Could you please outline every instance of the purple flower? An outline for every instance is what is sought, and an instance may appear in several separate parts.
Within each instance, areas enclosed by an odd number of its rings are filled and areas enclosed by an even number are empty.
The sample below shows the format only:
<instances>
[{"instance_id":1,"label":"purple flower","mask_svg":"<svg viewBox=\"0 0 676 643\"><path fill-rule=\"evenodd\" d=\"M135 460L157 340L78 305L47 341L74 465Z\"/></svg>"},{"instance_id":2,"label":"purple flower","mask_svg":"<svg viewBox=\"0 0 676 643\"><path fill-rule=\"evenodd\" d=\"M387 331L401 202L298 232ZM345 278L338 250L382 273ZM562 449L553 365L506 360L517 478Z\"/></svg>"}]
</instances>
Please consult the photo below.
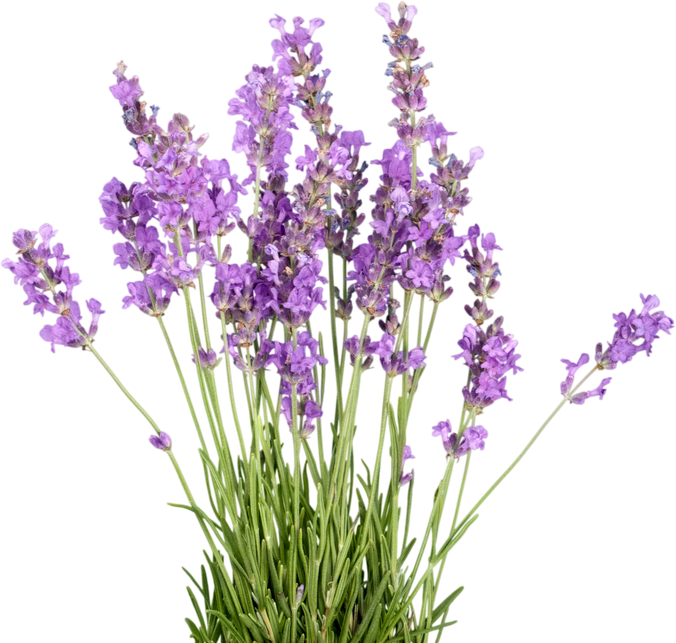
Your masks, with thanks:
<instances>
[{"instance_id":1,"label":"purple flower","mask_svg":"<svg viewBox=\"0 0 676 643\"><path fill-rule=\"evenodd\" d=\"M122 106L130 106L134 104L135 99L143 93L139 87L126 80L124 80L110 87L110 90L114 97L119 101Z\"/></svg>"},{"instance_id":2,"label":"purple flower","mask_svg":"<svg viewBox=\"0 0 676 643\"><path fill-rule=\"evenodd\" d=\"M415 471L411 470L408 474L404 474L404 470L405 462L410 459L415 459L415 456L412 455L411 446L405 445L403 450L402 459L401 470L399 482L399 486L403 486L409 483L413 477Z\"/></svg>"},{"instance_id":3,"label":"purple flower","mask_svg":"<svg viewBox=\"0 0 676 643\"><path fill-rule=\"evenodd\" d=\"M484 448L488 439L488 431L480 424L468 427L464 430L460 439L460 443L455 450L454 455L456 458L460 458L471 451L478 451Z\"/></svg>"},{"instance_id":4,"label":"purple flower","mask_svg":"<svg viewBox=\"0 0 676 643\"><path fill-rule=\"evenodd\" d=\"M476 162L484 157L484 151L481 147L477 146L470 150L470 159L468 165L469 169L473 168Z\"/></svg>"},{"instance_id":5,"label":"purple flower","mask_svg":"<svg viewBox=\"0 0 676 643\"><path fill-rule=\"evenodd\" d=\"M384 149L381 155L373 164L375 168L381 170L397 181L408 181L411 177L411 165L412 155L411 148L406 146L404 142L397 139L394 144L389 146Z\"/></svg>"},{"instance_id":6,"label":"purple flower","mask_svg":"<svg viewBox=\"0 0 676 643\"><path fill-rule=\"evenodd\" d=\"M431 290L434 283L434 272L429 264L415 257L411 258L411 268L406 272L406 276L413 285L413 287L423 292L428 292Z\"/></svg>"},{"instance_id":7,"label":"purple flower","mask_svg":"<svg viewBox=\"0 0 676 643\"><path fill-rule=\"evenodd\" d=\"M198 359L200 367L204 369L212 370L220 363L221 359L217 357L217 352L213 349L206 350L201 347L198 347ZM195 355L192 356L192 361L195 362Z\"/></svg>"},{"instance_id":8,"label":"purple flower","mask_svg":"<svg viewBox=\"0 0 676 643\"><path fill-rule=\"evenodd\" d=\"M155 435L151 435L149 439L150 443L156 448L163 451L168 451L171 449L172 443L170 436L164 432L160 432L159 436Z\"/></svg>"},{"instance_id":9,"label":"purple flower","mask_svg":"<svg viewBox=\"0 0 676 643\"><path fill-rule=\"evenodd\" d=\"M573 388L574 378L576 373L581 367L589 362L589 354L583 353L577 363L574 363L565 359L560 360L567 366L567 377L561 384L561 391L562 395L567 396Z\"/></svg>"},{"instance_id":10,"label":"purple flower","mask_svg":"<svg viewBox=\"0 0 676 643\"><path fill-rule=\"evenodd\" d=\"M376 249L367 241L359 244L350 258L347 274L347 283L351 286L360 286L366 283L369 275L369 270L376 255Z\"/></svg>"},{"instance_id":11,"label":"purple flower","mask_svg":"<svg viewBox=\"0 0 676 643\"><path fill-rule=\"evenodd\" d=\"M417 369L425 366L425 356L422 347L415 347L410 351L408 355L407 368L410 369L417 370Z\"/></svg>"},{"instance_id":12,"label":"purple flower","mask_svg":"<svg viewBox=\"0 0 676 643\"><path fill-rule=\"evenodd\" d=\"M59 345L64 346L84 346L87 339L78 333L71 320L64 316L56 317L55 323L43 326L38 334L42 340L53 346Z\"/></svg>"},{"instance_id":13,"label":"purple flower","mask_svg":"<svg viewBox=\"0 0 676 643\"><path fill-rule=\"evenodd\" d=\"M442 421L433 427L433 431L432 433L433 437L441 437L443 446L447 454L451 456L457 437L456 433L452 433L451 421L447 420L446 421Z\"/></svg>"},{"instance_id":14,"label":"purple flower","mask_svg":"<svg viewBox=\"0 0 676 643\"><path fill-rule=\"evenodd\" d=\"M315 431L315 424L319 418L321 418L324 414L317 404L314 400L307 400L303 409L303 427L300 434L300 438L309 438Z\"/></svg>"}]
</instances>

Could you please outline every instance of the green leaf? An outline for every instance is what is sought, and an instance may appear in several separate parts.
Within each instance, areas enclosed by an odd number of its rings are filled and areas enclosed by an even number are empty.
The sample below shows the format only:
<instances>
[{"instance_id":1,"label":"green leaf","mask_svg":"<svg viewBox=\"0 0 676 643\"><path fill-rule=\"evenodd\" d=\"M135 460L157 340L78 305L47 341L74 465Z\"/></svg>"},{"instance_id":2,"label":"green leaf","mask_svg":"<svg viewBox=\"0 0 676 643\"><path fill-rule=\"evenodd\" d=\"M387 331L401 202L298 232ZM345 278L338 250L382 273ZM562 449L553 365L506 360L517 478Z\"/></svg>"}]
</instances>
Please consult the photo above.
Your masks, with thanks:
<instances>
[{"instance_id":1,"label":"green leaf","mask_svg":"<svg viewBox=\"0 0 676 643\"><path fill-rule=\"evenodd\" d=\"M382 605L380 602L377 607L370 626L363 643L373 643L379 631L380 623L380 616L382 609Z\"/></svg>"},{"instance_id":2,"label":"green leaf","mask_svg":"<svg viewBox=\"0 0 676 643\"><path fill-rule=\"evenodd\" d=\"M235 504L233 495L228 492L222 479L214 464L206 453L201 449L199 449L199 454L206 465L208 469L215 487L221 495L221 497L229 509L231 515L236 515L234 508Z\"/></svg>"},{"instance_id":3,"label":"green leaf","mask_svg":"<svg viewBox=\"0 0 676 643\"><path fill-rule=\"evenodd\" d=\"M314 454L307 441L308 440L303 440L302 446L303 448L303 453L305 456L305 460L308 464L308 468L307 470L313 487L320 483L319 475L319 471L317 468L317 464L314 458Z\"/></svg>"},{"instance_id":4,"label":"green leaf","mask_svg":"<svg viewBox=\"0 0 676 643\"><path fill-rule=\"evenodd\" d=\"M195 623L188 618L185 619L185 620L189 627L191 632L191 638L194 638L196 642L201 643L206 643L201 633L197 627Z\"/></svg>"},{"instance_id":5,"label":"green leaf","mask_svg":"<svg viewBox=\"0 0 676 643\"><path fill-rule=\"evenodd\" d=\"M380 550L381 566L383 570L391 569L391 561L389 548L389 544L385 535L381 533L380 540Z\"/></svg>"},{"instance_id":6,"label":"green leaf","mask_svg":"<svg viewBox=\"0 0 676 643\"><path fill-rule=\"evenodd\" d=\"M335 575L336 577L340 575L342 571L343 566L346 560L350 550L350 546L352 542L354 535L354 522L353 524L348 532L346 540L335 567Z\"/></svg>"},{"instance_id":7,"label":"green leaf","mask_svg":"<svg viewBox=\"0 0 676 643\"><path fill-rule=\"evenodd\" d=\"M388 580L391 572L387 572L383 577L374 595L364 616L361 624L355 636L352 640L352 643L357 643L367 631L367 627L377 608L378 610L378 617L379 619L381 605L380 604L380 600L388 585Z\"/></svg>"},{"instance_id":8,"label":"green leaf","mask_svg":"<svg viewBox=\"0 0 676 643\"><path fill-rule=\"evenodd\" d=\"M264 643L265 639L269 639L267 632L263 626L255 620L243 613L239 613L239 618L247 627L257 643Z\"/></svg>"},{"instance_id":9,"label":"green leaf","mask_svg":"<svg viewBox=\"0 0 676 643\"><path fill-rule=\"evenodd\" d=\"M287 620L284 626L283 634L282 639L282 643L290 643L291 635L291 621Z\"/></svg>"},{"instance_id":10,"label":"green leaf","mask_svg":"<svg viewBox=\"0 0 676 643\"><path fill-rule=\"evenodd\" d=\"M275 604L269 594L266 598L266 610L275 642L280 641L281 635L279 614Z\"/></svg>"},{"instance_id":11,"label":"green leaf","mask_svg":"<svg viewBox=\"0 0 676 643\"><path fill-rule=\"evenodd\" d=\"M199 605L194 594L188 586L187 590L195 611L200 623L202 630L207 630L206 624Z\"/></svg>"},{"instance_id":12,"label":"green leaf","mask_svg":"<svg viewBox=\"0 0 676 643\"><path fill-rule=\"evenodd\" d=\"M456 621L445 622L431 628L414 630L410 632L410 637L414 638L417 636L445 628L458 622ZM398 641L404 640L405 636L403 635L399 635L389 639L387 639L388 643L394 643Z\"/></svg>"},{"instance_id":13,"label":"green leaf","mask_svg":"<svg viewBox=\"0 0 676 643\"><path fill-rule=\"evenodd\" d=\"M239 643L248 643L245 639L239 632L235 627L233 623L222 613L216 610L207 610L208 613L213 615L217 617L219 621L238 642Z\"/></svg>"},{"instance_id":14,"label":"green leaf","mask_svg":"<svg viewBox=\"0 0 676 643\"><path fill-rule=\"evenodd\" d=\"M286 600L281 582L275 564L275 559L271 555L269 558L269 568L273 589L275 593L275 601L278 607L280 607L287 616L291 615L290 609Z\"/></svg>"},{"instance_id":15,"label":"green leaf","mask_svg":"<svg viewBox=\"0 0 676 643\"><path fill-rule=\"evenodd\" d=\"M445 613L448 608L460 594L464 590L464 586L460 586L445 599L433 610L432 619L432 625Z\"/></svg>"}]
</instances>

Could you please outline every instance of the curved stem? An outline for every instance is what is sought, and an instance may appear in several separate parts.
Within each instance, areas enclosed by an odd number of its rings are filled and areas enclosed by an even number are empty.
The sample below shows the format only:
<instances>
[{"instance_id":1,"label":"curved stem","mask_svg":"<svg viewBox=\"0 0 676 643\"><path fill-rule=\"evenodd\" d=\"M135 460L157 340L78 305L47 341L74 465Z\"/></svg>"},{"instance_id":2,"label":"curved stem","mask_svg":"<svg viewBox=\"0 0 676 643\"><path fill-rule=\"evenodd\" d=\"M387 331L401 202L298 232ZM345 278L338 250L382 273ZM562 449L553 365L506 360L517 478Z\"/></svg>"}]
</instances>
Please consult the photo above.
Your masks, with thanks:
<instances>
[{"instance_id":1,"label":"curved stem","mask_svg":"<svg viewBox=\"0 0 676 643\"><path fill-rule=\"evenodd\" d=\"M184 475L173 451L166 450L168 451L163 452L167 454L167 458L171 463L182 486L186 496L188 496L188 501L194 503L192 504L197 504L190 490L190 487Z\"/></svg>"},{"instance_id":2,"label":"curved stem","mask_svg":"<svg viewBox=\"0 0 676 643\"><path fill-rule=\"evenodd\" d=\"M146 419L151 425L158 435L161 431L158 426L151 417L129 392L97 351L93 347L90 342L88 348L108 373L118 386L120 389L129 400Z\"/></svg>"},{"instance_id":3,"label":"curved stem","mask_svg":"<svg viewBox=\"0 0 676 643\"><path fill-rule=\"evenodd\" d=\"M541 426L519 455L474 506L457 527L456 531L459 531L476 512L483 503L506 477L530 449L544 429L560 410L568 400L567 396L559 404ZM595 365L591 371L583 378L571 392L568 396L572 396L575 392L592 374L598 370L598 366ZM451 537L454 535L452 531Z\"/></svg>"},{"instance_id":4,"label":"curved stem","mask_svg":"<svg viewBox=\"0 0 676 643\"><path fill-rule=\"evenodd\" d=\"M182 371L171 342L168 333L161 317L158 317L157 319L168 347L170 353L180 381L195 427L197 431L202 449L206 451L206 446L201 429L185 380L183 376Z\"/></svg>"}]
</instances>

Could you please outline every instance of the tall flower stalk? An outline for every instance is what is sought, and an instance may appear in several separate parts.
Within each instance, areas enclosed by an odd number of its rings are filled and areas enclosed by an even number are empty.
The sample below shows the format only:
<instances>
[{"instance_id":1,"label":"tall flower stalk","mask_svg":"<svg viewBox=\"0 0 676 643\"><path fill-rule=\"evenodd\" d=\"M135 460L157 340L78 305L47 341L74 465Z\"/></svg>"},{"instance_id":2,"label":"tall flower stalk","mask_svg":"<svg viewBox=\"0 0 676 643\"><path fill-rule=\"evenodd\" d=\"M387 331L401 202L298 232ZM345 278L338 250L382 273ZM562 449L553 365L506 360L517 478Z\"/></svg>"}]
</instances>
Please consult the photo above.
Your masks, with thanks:
<instances>
[{"instance_id":1,"label":"tall flower stalk","mask_svg":"<svg viewBox=\"0 0 676 643\"><path fill-rule=\"evenodd\" d=\"M175 505L192 513L208 546L200 575L189 574L195 617L186 619L191 637L197 642L424 643L454 623L446 618L462 588L437 601L441 576L453 548L478 518L477 510L519 462L562 407L605 396L611 379L603 373L651 351L655 340L674 326L654 295L641 296L642 309L616 315L613 340L566 364L560 401L517 458L463 516L464 496L473 451L483 451L495 426L493 405L508 396L507 380L520 372L518 342L491 308L500 288L497 235L463 223L470 197L466 183L484 151L474 146L464 161L448 151L451 133L427 111L430 62L422 63L425 49L411 33L417 8L401 3L395 16L384 2L375 9L388 26L383 39L390 57L385 69L393 107L393 144L369 164L361 159L368 144L362 130L345 130L335 123L327 68L322 68L322 47L314 38L323 21L294 18L292 30L280 15L269 21L280 36L273 41L273 66L253 65L228 107L238 118L232 149L244 155L249 175L240 183L226 159L209 159L203 152L209 135L195 137L188 117L177 113L160 126L158 106L147 107L138 77L127 77L125 64L117 64L112 90L136 154L137 180L129 184L113 178L103 187L101 225L115 236L113 264L133 274L122 307L133 307L157 321L197 436L209 507L198 505L177 459L187 427L158 425L95 347L103 305L95 298L85 302L92 319L87 326L72 292L80 282L50 224L13 234L18 258L2 262L25 292L35 314L56 316L39 334L52 345L81 349L94 357L152 428L151 445L168 456L188 503ZM458 263L470 276L466 323L452 359L466 372L466 383L457 393L460 421L440 420L430 431L441 440L439 471L424 473L439 481L423 536L411 537L415 476L408 434L440 306L454 294L449 282ZM383 369L377 446L369 467L359 468L358 410ZM171 340L163 318L178 306L184 309L186 337ZM301 155L290 161L297 122L305 121L312 137ZM182 363L192 360L200 395L192 398ZM313 320L328 307L330 338L326 343ZM227 236L242 233L247 251L237 261ZM375 186L368 226L363 208L368 181ZM463 459L458 494L449 500L454 471ZM292 462L284 459L287 430L290 434ZM379 166L379 176L365 176L372 165ZM450 532L441 530L444 516L452 522ZM577 372L592 363L581 379Z\"/></svg>"}]
</instances>

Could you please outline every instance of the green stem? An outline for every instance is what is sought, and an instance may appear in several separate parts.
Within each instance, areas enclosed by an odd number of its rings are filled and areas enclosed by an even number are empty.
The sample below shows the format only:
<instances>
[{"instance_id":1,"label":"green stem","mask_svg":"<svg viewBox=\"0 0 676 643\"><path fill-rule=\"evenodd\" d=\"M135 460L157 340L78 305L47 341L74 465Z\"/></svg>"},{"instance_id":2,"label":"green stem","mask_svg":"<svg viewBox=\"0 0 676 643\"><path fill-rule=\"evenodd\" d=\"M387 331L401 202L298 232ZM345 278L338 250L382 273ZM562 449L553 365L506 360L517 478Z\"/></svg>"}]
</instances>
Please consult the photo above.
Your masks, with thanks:
<instances>
[{"instance_id":1,"label":"green stem","mask_svg":"<svg viewBox=\"0 0 676 643\"><path fill-rule=\"evenodd\" d=\"M544 429L560 410L568 400L587 379L595 372L599 370L596 364L591 371L581 380L568 396L563 399L541 426L519 455L474 506L457 527L456 531L459 531L476 512L483 503L506 477L530 449ZM451 537L454 535L452 531Z\"/></svg>"},{"instance_id":2,"label":"green stem","mask_svg":"<svg viewBox=\"0 0 676 643\"><path fill-rule=\"evenodd\" d=\"M389 402L393 379L392 377L386 376L382 405L380 434L377 455L375 465L373 471L373 475L367 511L362 528L363 529L360 541L359 549L362 549L366 542L368 535L369 524L376 498L378 493L381 463L386 431L387 430Z\"/></svg>"},{"instance_id":3,"label":"green stem","mask_svg":"<svg viewBox=\"0 0 676 643\"><path fill-rule=\"evenodd\" d=\"M334 289L335 285L334 270L334 255L331 248L327 248L328 254L329 290L329 302L332 344L334 366L336 381L336 390L337 392L335 417L334 424L338 425L342 418L343 401L342 394L340 361L339 357L336 325L335 306L335 293Z\"/></svg>"},{"instance_id":4,"label":"green stem","mask_svg":"<svg viewBox=\"0 0 676 643\"><path fill-rule=\"evenodd\" d=\"M108 373L118 386L120 389L129 400L145 418L150 424L156 432L157 434L162 433L158 426L151 417L129 392L97 351L93 347L91 343L88 343L88 348Z\"/></svg>"},{"instance_id":5,"label":"green stem","mask_svg":"<svg viewBox=\"0 0 676 643\"><path fill-rule=\"evenodd\" d=\"M193 353L195 360L195 367L203 403L212 435L213 440L219 454L221 453L221 446L217 434L213 416L207 395L204 374L201 369L198 357L198 343L197 330L194 323L194 317L192 314L192 310L188 285L183 288L186 310L187 320Z\"/></svg>"},{"instance_id":6,"label":"green stem","mask_svg":"<svg viewBox=\"0 0 676 643\"><path fill-rule=\"evenodd\" d=\"M168 451L168 450L164 452L167 454L167 458L172 464L185 493L186 496L188 496L188 500L194 504L196 504L195 499L190 491L190 487L184 475L173 451Z\"/></svg>"},{"instance_id":7,"label":"green stem","mask_svg":"<svg viewBox=\"0 0 676 643\"><path fill-rule=\"evenodd\" d=\"M289 596L292 607L291 641L296 641L296 633L297 621L296 617L298 606L297 597L296 574L299 542L302 532L300 524L300 485L301 481L300 468L300 438L298 426L297 391L297 384L293 383L292 388L292 410L292 430L294 454L294 496L293 500L294 520L294 533L292 539L293 554L291 560L289 578ZM293 327L292 332L293 350L297 349L297 330Z\"/></svg>"},{"instance_id":8,"label":"green stem","mask_svg":"<svg viewBox=\"0 0 676 643\"><path fill-rule=\"evenodd\" d=\"M168 347L175 367L180 380L181 384L195 427L197 431L202 449L206 452L206 445L187 386L180 366L165 326L160 316L157 319Z\"/></svg>"},{"instance_id":9,"label":"green stem","mask_svg":"<svg viewBox=\"0 0 676 643\"><path fill-rule=\"evenodd\" d=\"M411 387L411 392L408 398L408 403L406 409L406 425L407 425L414 398L419 384L419 381L426 367L423 367L416 370L413 377L413 381ZM435 301L433 307L432 313L430 321L422 348L423 348L423 353L426 354L439 307L439 302Z\"/></svg>"},{"instance_id":10,"label":"green stem","mask_svg":"<svg viewBox=\"0 0 676 643\"><path fill-rule=\"evenodd\" d=\"M362 356L360 355L355 361L344 412L340 426L340 433L338 437L338 445L331 463L332 473L328 494L340 495L342 501L346 490L346 469L349 465L354 431L354 422L359 394L362 366ZM359 340L362 346L371 317L368 312L365 316ZM343 509L347 504L346 500L338 505ZM346 523L343 519L343 531Z\"/></svg>"},{"instance_id":11,"label":"green stem","mask_svg":"<svg viewBox=\"0 0 676 643\"><path fill-rule=\"evenodd\" d=\"M246 462L247 457L246 453L246 449L240 424L237 409L233 387L230 359L230 355L227 346L227 333L224 314L221 312L220 316L224 346L225 350L224 359L226 370L228 385L228 389L231 409L238 436L243 461Z\"/></svg>"}]
</instances>

